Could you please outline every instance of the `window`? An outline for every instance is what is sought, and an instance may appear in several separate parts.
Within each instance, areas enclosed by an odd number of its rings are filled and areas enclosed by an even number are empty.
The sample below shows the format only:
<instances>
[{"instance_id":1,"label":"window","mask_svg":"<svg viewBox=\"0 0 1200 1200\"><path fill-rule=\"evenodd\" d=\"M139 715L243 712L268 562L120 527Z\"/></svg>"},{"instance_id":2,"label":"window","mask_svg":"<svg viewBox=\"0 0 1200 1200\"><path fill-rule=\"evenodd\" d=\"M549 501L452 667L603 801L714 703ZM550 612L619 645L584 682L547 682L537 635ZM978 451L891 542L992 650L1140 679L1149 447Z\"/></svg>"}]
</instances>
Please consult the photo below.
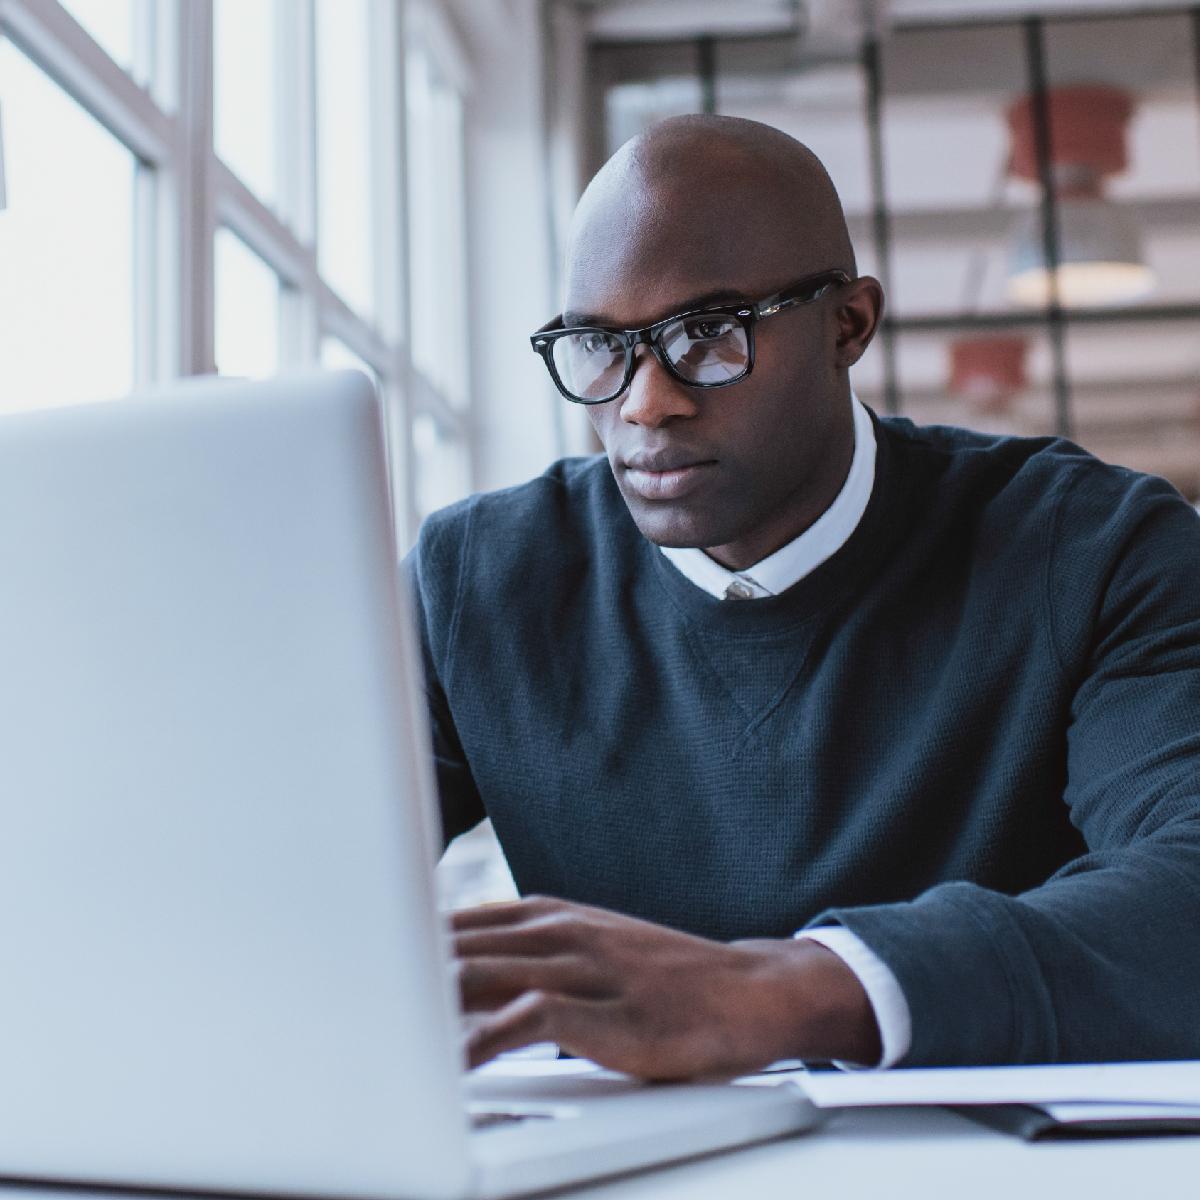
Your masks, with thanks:
<instances>
[{"instance_id":1,"label":"window","mask_svg":"<svg viewBox=\"0 0 1200 1200\"><path fill-rule=\"evenodd\" d=\"M215 0L213 7L213 56L214 138L216 151L229 168L266 204L273 205L278 198L277 71L279 40L275 0Z\"/></svg>"},{"instance_id":2,"label":"window","mask_svg":"<svg viewBox=\"0 0 1200 1200\"><path fill-rule=\"evenodd\" d=\"M370 14L367 0L317 0L318 225L319 266L322 275L349 305L366 316L375 312L376 292L372 258L373 224L372 183L374 168L369 73L363 68L370 54Z\"/></svg>"},{"instance_id":3,"label":"window","mask_svg":"<svg viewBox=\"0 0 1200 1200\"><path fill-rule=\"evenodd\" d=\"M469 378L465 353L462 64L453 29L434 5L354 0L5 0L0 6L0 97L7 204L0 215L0 410L106 398L184 374L212 372L251 377L321 362L360 366L372 373L385 406L398 537L406 548L423 510L462 496L471 484ZM426 240L414 270L425 295L418 338L407 329L406 240L410 231ZM166 69L207 44L212 46L212 72ZM411 93L404 90L404 64L420 63ZM421 214L410 220L406 178ZM406 129L416 162L403 161ZM405 102L421 106L405 124Z\"/></svg>"},{"instance_id":4,"label":"window","mask_svg":"<svg viewBox=\"0 0 1200 1200\"><path fill-rule=\"evenodd\" d=\"M465 449L452 432L443 427L432 414L423 413L414 418L412 434L417 466L416 493L418 511L422 518L464 495L469 474L469 465Z\"/></svg>"},{"instance_id":5,"label":"window","mask_svg":"<svg viewBox=\"0 0 1200 1200\"><path fill-rule=\"evenodd\" d=\"M1019 434L1066 433L1103 458L1167 477L1193 500L1200 494L1200 246L1196 217L1200 200L1200 26L1193 13L1052 14L1026 20L969 13L964 4L953 20L895 16L876 54L824 56L793 36L635 43L597 34L588 47L593 147L610 150L652 118L711 102L716 111L772 123L811 145L828 167L842 197L861 270L882 276L889 300L881 335L851 376L862 399L880 410L899 410L921 422L944 422ZM1059 279L1060 305L1048 303L1050 278ZM1055 251L1060 271L1047 271L1047 252ZM873 168L872 144L879 146L879 171Z\"/></svg>"},{"instance_id":6,"label":"window","mask_svg":"<svg viewBox=\"0 0 1200 1200\"><path fill-rule=\"evenodd\" d=\"M464 190L464 91L467 85L463 64L456 58L453 39L434 8L421 8L405 58L410 330L414 373L409 433L412 449L411 497L418 519L464 495L471 479L469 428L465 413L468 399L470 326L466 284Z\"/></svg>"},{"instance_id":7,"label":"window","mask_svg":"<svg viewBox=\"0 0 1200 1200\"><path fill-rule=\"evenodd\" d=\"M134 254L134 194L139 165L132 153L60 89L9 41L0 38L0 106L2 110L7 204L0 216L0 411L123 395L133 387L135 363Z\"/></svg>"},{"instance_id":8,"label":"window","mask_svg":"<svg viewBox=\"0 0 1200 1200\"><path fill-rule=\"evenodd\" d=\"M452 404L461 406L465 402L467 374L467 340L464 263L462 99L426 50L418 46L409 52L406 73L407 84L410 199L409 222L413 356L415 365Z\"/></svg>"},{"instance_id":9,"label":"window","mask_svg":"<svg viewBox=\"0 0 1200 1200\"><path fill-rule=\"evenodd\" d=\"M135 67L135 0L63 0L64 7L123 69L133 72Z\"/></svg>"},{"instance_id":10,"label":"window","mask_svg":"<svg viewBox=\"0 0 1200 1200\"><path fill-rule=\"evenodd\" d=\"M215 251L216 316L215 349L216 368L221 374L251 378L266 377L279 369L279 321L281 288L278 276L234 234L225 228L216 232Z\"/></svg>"}]
</instances>

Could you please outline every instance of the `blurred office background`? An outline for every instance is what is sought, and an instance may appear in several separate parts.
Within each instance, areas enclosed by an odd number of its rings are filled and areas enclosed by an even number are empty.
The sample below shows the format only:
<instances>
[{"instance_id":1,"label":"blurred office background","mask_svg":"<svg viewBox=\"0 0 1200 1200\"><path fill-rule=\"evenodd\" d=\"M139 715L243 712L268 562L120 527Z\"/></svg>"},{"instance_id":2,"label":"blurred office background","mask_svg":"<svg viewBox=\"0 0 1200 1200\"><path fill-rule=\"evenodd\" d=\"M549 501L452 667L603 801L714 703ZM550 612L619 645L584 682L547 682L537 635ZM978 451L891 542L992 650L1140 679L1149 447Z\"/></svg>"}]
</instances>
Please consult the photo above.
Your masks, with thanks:
<instances>
[{"instance_id":1,"label":"blurred office background","mask_svg":"<svg viewBox=\"0 0 1200 1200\"><path fill-rule=\"evenodd\" d=\"M625 139L665 115L707 110L769 121L811 145L828 166L845 204L862 271L879 275L889 294L889 319L853 378L861 398L879 411L1018 433L1064 433L1108 460L1164 475L1192 500L1200 498L1200 4L1093 0L0 0L0 412L107 398L195 372L256 376L306 364L355 365L375 377L385 404L398 539L405 550L425 514L465 494L525 480L559 455L592 450L585 418L555 394L526 336L558 309L559 264L570 210L588 176ZM446 874L458 899L485 899L508 886L483 834L458 850Z\"/></svg>"}]
</instances>

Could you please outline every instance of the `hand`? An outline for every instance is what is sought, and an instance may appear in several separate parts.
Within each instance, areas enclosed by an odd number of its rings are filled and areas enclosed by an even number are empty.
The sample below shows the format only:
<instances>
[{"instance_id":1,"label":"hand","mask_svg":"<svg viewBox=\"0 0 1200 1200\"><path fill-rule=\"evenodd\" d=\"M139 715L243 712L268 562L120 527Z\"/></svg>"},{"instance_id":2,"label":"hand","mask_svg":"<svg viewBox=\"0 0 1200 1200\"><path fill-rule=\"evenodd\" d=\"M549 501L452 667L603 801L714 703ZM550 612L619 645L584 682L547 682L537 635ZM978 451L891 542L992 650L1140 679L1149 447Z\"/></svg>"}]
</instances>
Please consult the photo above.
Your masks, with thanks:
<instances>
[{"instance_id":1,"label":"hand","mask_svg":"<svg viewBox=\"0 0 1200 1200\"><path fill-rule=\"evenodd\" d=\"M463 1011L484 1015L467 1039L469 1064L475 1067L500 1053L540 1041L554 1041L569 1052L632 1075L655 1080L744 1074L783 1058L837 1059L873 1064L880 1056L879 1034L869 1001L856 977L837 955L814 942L760 939L721 944L598 908L543 897L459 911L452 917Z\"/></svg>"}]
</instances>

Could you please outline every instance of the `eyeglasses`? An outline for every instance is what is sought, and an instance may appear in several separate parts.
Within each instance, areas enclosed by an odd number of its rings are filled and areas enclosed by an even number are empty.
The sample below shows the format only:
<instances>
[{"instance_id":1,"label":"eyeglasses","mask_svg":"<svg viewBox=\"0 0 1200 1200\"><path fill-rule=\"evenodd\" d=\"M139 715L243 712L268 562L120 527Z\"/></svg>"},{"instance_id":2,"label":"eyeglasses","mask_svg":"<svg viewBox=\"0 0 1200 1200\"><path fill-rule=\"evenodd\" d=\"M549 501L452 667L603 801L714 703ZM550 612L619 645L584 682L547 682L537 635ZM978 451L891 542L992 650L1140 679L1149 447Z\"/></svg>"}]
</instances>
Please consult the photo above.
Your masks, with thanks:
<instances>
[{"instance_id":1,"label":"eyeglasses","mask_svg":"<svg viewBox=\"0 0 1200 1200\"><path fill-rule=\"evenodd\" d=\"M531 336L532 349L542 357L559 391L570 401L589 405L609 402L625 392L634 371L635 346L646 343L669 374L690 387L715 388L731 385L749 376L754 364L754 326L758 321L790 308L814 302L832 288L850 282L850 276L839 269L808 276L756 303L723 305L684 312L639 329L615 330L597 326L563 327L561 316Z\"/></svg>"}]
</instances>

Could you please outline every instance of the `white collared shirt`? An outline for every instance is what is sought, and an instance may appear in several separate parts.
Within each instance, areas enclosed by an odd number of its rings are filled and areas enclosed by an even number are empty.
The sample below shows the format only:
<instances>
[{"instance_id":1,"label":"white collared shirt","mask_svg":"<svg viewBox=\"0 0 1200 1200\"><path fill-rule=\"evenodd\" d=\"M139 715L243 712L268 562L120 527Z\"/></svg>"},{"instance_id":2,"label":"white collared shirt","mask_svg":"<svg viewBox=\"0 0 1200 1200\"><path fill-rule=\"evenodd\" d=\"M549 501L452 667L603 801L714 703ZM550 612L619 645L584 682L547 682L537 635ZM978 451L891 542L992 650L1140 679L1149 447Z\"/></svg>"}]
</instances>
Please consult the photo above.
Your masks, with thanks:
<instances>
[{"instance_id":1,"label":"white collared shirt","mask_svg":"<svg viewBox=\"0 0 1200 1200\"><path fill-rule=\"evenodd\" d=\"M732 572L718 563L700 549L663 547L661 553L690 581L715 597L732 601L778 595L795 584L832 556L845 544L860 522L870 500L875 478L876 442L870 414L851 393L855 442L851 465L842 488L827 510L803 533L767 557L743 571ZM891 1067L906 1055L911 1044L911 1013L894 973L855 933L841 926L830 926L797 933L796 938L815 941L839 956L854 973L868 996L880 1031L882 1052L878 1067Z\"/></svg>"}]
</instances>

